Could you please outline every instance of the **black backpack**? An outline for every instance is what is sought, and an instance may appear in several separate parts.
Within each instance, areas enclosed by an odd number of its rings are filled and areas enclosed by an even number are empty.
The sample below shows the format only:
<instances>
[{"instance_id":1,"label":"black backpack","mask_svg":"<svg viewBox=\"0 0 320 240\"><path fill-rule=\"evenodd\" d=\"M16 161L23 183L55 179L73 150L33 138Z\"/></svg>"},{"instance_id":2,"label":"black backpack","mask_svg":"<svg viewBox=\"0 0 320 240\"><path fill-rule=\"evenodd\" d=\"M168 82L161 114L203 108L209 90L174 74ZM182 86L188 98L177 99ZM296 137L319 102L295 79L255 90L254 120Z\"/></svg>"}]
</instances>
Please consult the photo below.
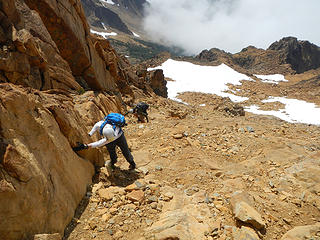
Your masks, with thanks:
<instances>
[{"instance_id":1,"label":"black backpack","mask_svg":"<svg viewBox=\"0 0 320 240\"><path fill-rule=\"evenodd\" d=\"M142 112L146 113L146 112L149 107L150 106L146 103L144 102L140 102L136 105L135 110L136 108L136 112Z\"/></svg>"}]
</instances>

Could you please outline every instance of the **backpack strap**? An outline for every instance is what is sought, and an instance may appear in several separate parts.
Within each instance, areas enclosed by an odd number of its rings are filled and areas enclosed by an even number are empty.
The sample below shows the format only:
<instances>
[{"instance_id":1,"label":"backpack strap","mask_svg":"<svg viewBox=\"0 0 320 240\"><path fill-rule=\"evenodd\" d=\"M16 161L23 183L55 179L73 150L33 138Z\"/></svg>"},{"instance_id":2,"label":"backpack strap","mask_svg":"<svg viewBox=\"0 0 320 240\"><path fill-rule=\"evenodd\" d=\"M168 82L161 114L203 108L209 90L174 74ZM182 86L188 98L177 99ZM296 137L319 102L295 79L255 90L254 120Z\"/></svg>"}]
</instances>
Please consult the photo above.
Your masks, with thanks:
<instances>
[{"instance_id":1,"label":"backpack strap","mask_svg":"<svg viewBox=\"0 0 320 240\"><path fill-rule=\"evenodd\" d=\"M101 125L99 130L101 137L103 134L103 129L107 123L107 120L105 116L104 121Z\"/></svg>"}]
</instances>

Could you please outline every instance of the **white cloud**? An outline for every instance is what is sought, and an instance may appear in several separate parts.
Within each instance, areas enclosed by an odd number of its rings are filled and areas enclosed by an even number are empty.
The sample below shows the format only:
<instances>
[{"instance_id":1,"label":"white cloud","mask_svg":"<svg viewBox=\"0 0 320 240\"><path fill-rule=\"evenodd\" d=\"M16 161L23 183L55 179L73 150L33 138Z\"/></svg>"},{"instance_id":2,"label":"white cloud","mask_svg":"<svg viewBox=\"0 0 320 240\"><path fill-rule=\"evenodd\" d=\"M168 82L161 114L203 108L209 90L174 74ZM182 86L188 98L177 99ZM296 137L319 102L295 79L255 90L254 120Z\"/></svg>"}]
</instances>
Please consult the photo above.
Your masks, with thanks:
<instances>
[{"instance_id":1,"label":"white cloud","mask_svg":"<svg viewBox=\"0 0 320 240\"><path fill-rule=\"evenodd\" d=\"M199 0L178 0L174 1L170 0L152 0L150 7L146 7L146 17L144 23L145 29L154 40L170 45L182 47L189 54L196 54L205 49L209 49L215 47L230 52L239 52L242 48L252 45L261 48L267 48L271 43L287 36L294 36L301 40L307 40L320 46L320 31L317 31L317 25L320 20L320 15L318 12L320 8L320 0L308 0L304 1L298 0Z\"/></svg>"}]
</instances>

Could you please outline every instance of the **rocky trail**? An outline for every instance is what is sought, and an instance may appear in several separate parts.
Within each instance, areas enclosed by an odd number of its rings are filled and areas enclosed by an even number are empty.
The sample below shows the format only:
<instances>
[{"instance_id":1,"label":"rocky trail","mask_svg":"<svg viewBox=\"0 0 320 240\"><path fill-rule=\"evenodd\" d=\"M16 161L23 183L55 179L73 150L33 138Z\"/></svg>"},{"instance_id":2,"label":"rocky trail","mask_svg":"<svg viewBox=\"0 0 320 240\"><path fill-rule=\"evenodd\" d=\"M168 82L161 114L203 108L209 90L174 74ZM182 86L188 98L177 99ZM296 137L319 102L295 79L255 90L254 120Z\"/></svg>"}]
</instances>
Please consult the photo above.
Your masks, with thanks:
<instances>
[{"instance_id":1,"label":"rocky trail","mask_svg":"<svg viewBox=\"0 0 320 240\"><path fill-rule=\"evenodd\" d=\"M74 218L65 231L65 239L126 239L130 240L159 239L201 239L205 240L224 239L320 239L320 161L320 129L316 126L301 124L291 124L273 117L254 115L246 112L245 116L227 114L220 106L225 106L225 99L211 95L192 93L185 93L181 97L188 105L161 98L151 99L150 123L137 123L133 116L128 117L129 123L125 130L128 142L138 167L137 172L128 172L128 165L120 152L116 170L112 173L105 167L98 169L92 184L77 210ZM199 106L199 102L205 102L205 106ZM109 156L105 151L105 161Z\"/></svg>"}]
</instances>

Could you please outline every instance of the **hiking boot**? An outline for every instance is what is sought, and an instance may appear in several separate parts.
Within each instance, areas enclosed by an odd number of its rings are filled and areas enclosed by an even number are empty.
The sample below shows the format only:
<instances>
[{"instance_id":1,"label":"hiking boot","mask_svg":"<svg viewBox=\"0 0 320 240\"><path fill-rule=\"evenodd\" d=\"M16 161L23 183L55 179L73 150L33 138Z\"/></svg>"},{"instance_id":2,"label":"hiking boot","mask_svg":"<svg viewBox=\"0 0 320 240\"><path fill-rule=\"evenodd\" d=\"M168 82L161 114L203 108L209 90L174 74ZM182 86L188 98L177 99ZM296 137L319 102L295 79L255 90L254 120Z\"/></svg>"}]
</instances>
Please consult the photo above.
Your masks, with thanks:
<instances>
[{"instance_id":1,"label":"hiking boot","mask_svg":"<svg viewBox=\"0 0 320 240\"><path fill-rule=\"evenodd\" d=\"M106 167L112 169L110 170L115 170L116 167L115 166L111 161L109 161L105 163L105 165Z\"/></svg>"},{"instance_id":2,"label":"hiking boot","mask_svg":"<svg viewBox=\"0 0 320 240\"><path fill-rule=\"evenodd\" d=\"M136 164L130 164L129 169L130 171L135 170L136 166Z\"/></svg>"},{"instance_id":3,"label":"hiking boot","mask_svg":"<svg viewBox=\"0 0 320 240\"><path fill-rule=\"evenodd\" d=\"M110 163L108 166L111 170L115 170L115 168L116 168L114 164Z\"/></svg>"}]
</instances>

